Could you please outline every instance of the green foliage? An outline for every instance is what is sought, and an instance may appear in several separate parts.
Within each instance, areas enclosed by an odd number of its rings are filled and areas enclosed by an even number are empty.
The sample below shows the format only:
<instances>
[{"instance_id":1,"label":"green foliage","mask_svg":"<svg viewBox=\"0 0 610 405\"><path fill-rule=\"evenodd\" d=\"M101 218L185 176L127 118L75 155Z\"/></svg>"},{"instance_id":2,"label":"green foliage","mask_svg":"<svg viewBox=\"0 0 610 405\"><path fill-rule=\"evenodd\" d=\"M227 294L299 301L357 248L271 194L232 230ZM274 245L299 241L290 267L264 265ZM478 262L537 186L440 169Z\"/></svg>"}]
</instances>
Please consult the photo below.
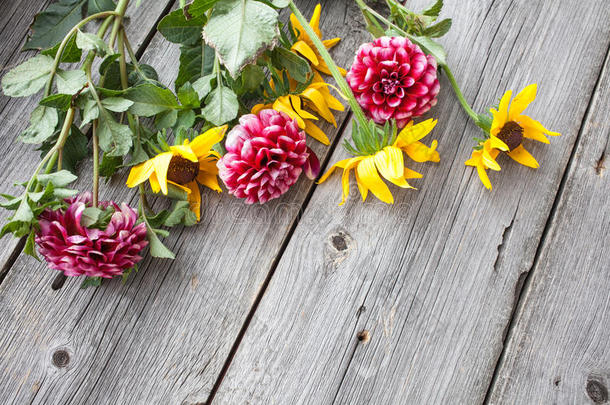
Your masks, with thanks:
<instances>
[{"instance_id":1,"label":"green foliage","mask_svg":"<svg viewBox=\"0 0 610 405\"><path fill-rule=\"evenodd\" d=\"M387 120L385 126L381 127L371 120L365 126L361 126L354 120L351 137L353 145L347 140L344 141L344 146L349 152L355 156L364 156L373 155L385 147L395 143L398 133L398 129L395 121L389 122Z\"/></svg>"},{"instance_id":2,"label":"green foliage","mask_svg":"<svg viewBox=\"0 0 610 405\"><path fill-rule=\"evenodd\" d=\"M208 22L203 31L204 38L209 45L215 49L221 61L234 79L243 67L247 64L255 61L264 50L273 46L279 35L279 30L277 26L278 14L273 8L263 3L253 0L226 0L216 4Z\"/></svg>"},{"instance_id":3,"label":"green foliage","mask_svg":"<svg viewBox=\"0 0 610 405\"><path fill-rule=\"evenodd\" d=\"M108 54L112 53L109 47L101 38L96 35L88 33L84 33L77 29L76 40L76 44L78 48L84 51L95 51L99 56L103 57Z\"/></svg>"},{"instance_id":4,"label":"green foliage","mask_svg":"<svg viewBox=\"0 0 610 405\"><path fill-rule=\"evenodd\" d=\"M98 118L99 122L97 130L97 134L99 138L99 142L100 148L110 156L123 156L128 153L132 146L132 132L129 126L118 123L110 113L102 107Z\"/></svg>"},{"instance_id":5,"label":"green foliage","mask_svg":"<svg viewBox=\"0 0 610 405\"><path fill-rule=\"evenodd\" d=\"M279 68L281 70L287 70L288 74L297 81L301 83L307 82L311 73L311 68L309 64L306 60L290 50L280 46L273 49L271 53L271 58L274 66Z\"/></svg>"},{"instance_id":6,"label":"green foliage","mask_svg":"<svg viewBox=\"0 0 610 405\"><path fill-rule=\"evenodd\" d=\"M83 14L83 7L87 0L60 0L59 2L51 4L47 9L37 15L31 27L32 33L22 50L38 50L51 48L60 43L63 39L74 26L80 22Z\"/></svg>"},{"instance_id":7,"label":"green foliage","mask_svg":"<svg viewBox=\"0 0 610 405\"><path fill-rule=\"evenodd\" d=\"M132 101L133 103L129 110L133 114L140 116L150 117L168 110L177 109L179 105L174 94L169 89L165 89L149 83L147 83L129 89L126 94L126 98Z\"/></svg>"},{"instance_id":8,"label":"green foliage","mask_svg":"<svg viewBox=\"0 0 610 405\"><path fill-rule=\"evenodd\" d=\"M9 71L2 79L2 88L5 95L12 97L25 97L33 95L42 89L47 82L50 74L53 68L54 60L49 56L41 54L27 60L23 63Z\"/></svg>"},{"instance_id":9,"label":"green foliage","mask_svg":"<svg viewBox=\"0 0 610 405\"><path fill-rule=\"evenodd\" d=\"M97 207L89 207L85 208L81 216L80 222L82 226L91 229L96 229L105 230L110 222L112 216L115 212L114 206L109 206L104 209Z\"/></svg>"},{"instance_id":10,"label":"green foliage","mask_svg":"<svg viewBox=\"0 0 610 405\"><path fill-rule=\"evenodd\" d=\"M178 9L165 16L159 23L157 27L159 31L169 42L188 45L194 45L201 42L201 27L205 24L206 18L204 14L202 14L196 17L188 16L191 17L187 19L187 14L184 13L182 9Z\"/></svg>"},{"instance_id":11,"label":"green foliage","mask_svg":"<svg viewBox=\"0 0 610 405\"><path fill-rule=\"evenodd\" d=\"M111 11L115 9L117 4L112 0L88 0L88 14L91 15L106 11Z\"/></svg>"},{"instance_id":12,"label":"green foliage","mask_svg":"<svg viewBox=\"0 0 610 405\"><path fill-rule=\"evenodd\" d=\"M66 63L76 63L80 61L82 56L82 51L76 44L76 35L71 35L64 48L59 62ZM44 50L40 53L55 58L60 46L60 43L57 43L54 47Z\"/></svg>"},{"instance_id":13,"label":"green foliage","mask_svg":"<svg viewBox=\"0 0 610 405\"><path fill-rule=\"evenodd\" d=\"M79 92L83 89L87 82L87 78L85 72L82 70L64 70L58 69L56 77L56 81L57 89L58 93L73 95Z\"/></svg>"},{"instance_id":14,"label":"green foliage","mask_svg":"<svg viewBox=\"0 0 610 405\"><path fill-rule=\"evenodd\" d=\"M236 118L239 110L239 102L235 93L230 88L220 85L212 90L206 98L205 102L206 106L202 111L202 113L206 120L215 125L221 125L230 121Z\"/></svg>"},{"instance_id":15,"label":"green foliage","mask_svg":"<svg viewBox=\"0 0 610 405\"><path fill-rule=\"evenodd\" d=\"M56 109L40 105L35 108L32 112L30 120L30 124L20 136L19 138L23 143L36 144L43 142L54 134L57 125L59 121L59 117Z\"/></svg>"},{"instance_id":16,"label":"green foliage","mask_svg":"<svg viewBox=\"0 0 610 405\"><path fill-rule=\"evenodd\" d=\"M101 286L102 282L102 277L90 277L86 276L81 284L80 289L85 289L91 287L97 287Z\"/></svg>"}]
</instances>

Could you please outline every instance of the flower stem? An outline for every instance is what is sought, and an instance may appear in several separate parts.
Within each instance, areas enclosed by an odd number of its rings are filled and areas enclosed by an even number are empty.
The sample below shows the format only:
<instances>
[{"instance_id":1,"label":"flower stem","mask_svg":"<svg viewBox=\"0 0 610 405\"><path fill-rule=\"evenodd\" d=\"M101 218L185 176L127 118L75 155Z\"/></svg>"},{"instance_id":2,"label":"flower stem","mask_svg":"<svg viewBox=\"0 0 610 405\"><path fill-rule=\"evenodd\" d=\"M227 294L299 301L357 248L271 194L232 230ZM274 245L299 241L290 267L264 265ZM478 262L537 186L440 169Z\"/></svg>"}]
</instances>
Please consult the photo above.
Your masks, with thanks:
<instances>
[{"instance_id":1,"label":"flower stem","mask_svg":"<svg viewBox=\"0 0 610 405\"><path fill-rule=\"evenodd\" d=\"M446 65L441 65L442 69L445 73L453 89L456 96L465 112L473 119L475 123L479 123L479 115L471 108L469 104L466 100L453 75L451 70L448 65L444 64Z\"/></svg>"},{"instance_id":2,"label":"flower stem","mask_svg":"<svg viewBox=\"0 0 610 405\"><path fill-rule=\"evenodd\" d=\"M97 123L98 122L94 121L92 127L92 133L93 155L93 207L98 207L99 191L99 141L97 133Z\"/></svg>"},{"instance_id":3,"label":"flower stem","mask_svg":"<svg viewBox=\"0 0 610 405\"><path fill-rule=\"evenodd\" d=\"M108 43L111 49L113 48L118 34L123 22L123 18L130 0L119 0L119 1L115 10L117 14L117 18L115 18L114 25L110 35Z\"/></svg>"},{"instance_id":4,"label":"flower stem","mask_svg":"<svg viewBox=\"0 0 610 405\"><path fill-rule=\"evenodd\" d=\"M368 121L363 111L346 81L339 71L337 66L319 37L318 37L293 1L291 0L289 6L296 18L298 20L318 51L320 55L327 65L340 90L346 98L353 112L361 127L362 128L367 128Z\"/></svg>"}]
</instances>

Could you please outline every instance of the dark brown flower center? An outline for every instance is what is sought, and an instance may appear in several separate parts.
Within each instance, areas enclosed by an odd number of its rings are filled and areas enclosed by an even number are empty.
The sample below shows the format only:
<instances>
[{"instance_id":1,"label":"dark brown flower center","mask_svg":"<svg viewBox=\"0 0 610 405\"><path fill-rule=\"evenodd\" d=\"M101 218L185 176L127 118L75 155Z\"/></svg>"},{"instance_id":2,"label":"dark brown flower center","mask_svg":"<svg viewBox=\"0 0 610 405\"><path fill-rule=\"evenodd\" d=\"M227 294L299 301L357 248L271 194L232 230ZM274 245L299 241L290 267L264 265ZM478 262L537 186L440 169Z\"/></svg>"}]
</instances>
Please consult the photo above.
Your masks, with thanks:
<instances>
[{"instance_id":1,"label":"dark brown flower center","mask_svg":"<svg viewBox=\"0 0 610 405\"><path fill-rule=\"evenodd\" d=\"M181 156L172 156L168 169L167 175L167 179L177 184L184 185L194 180L199 172L199 162L193 162Z\"/></svg>"},{"instance_id":2,"label":"dark brown flower center","mask_svg":"<svg viewBox=\"0 0 610 405\"><path fill-rule=\"evenodd\" d=\"M509 151L512 151L522 144L523 137L523 133L524 129L520 125L513 121L508 121L502 128L498 134L497 137L505 143L509 147Z\"/></svg>"}]
</instances>

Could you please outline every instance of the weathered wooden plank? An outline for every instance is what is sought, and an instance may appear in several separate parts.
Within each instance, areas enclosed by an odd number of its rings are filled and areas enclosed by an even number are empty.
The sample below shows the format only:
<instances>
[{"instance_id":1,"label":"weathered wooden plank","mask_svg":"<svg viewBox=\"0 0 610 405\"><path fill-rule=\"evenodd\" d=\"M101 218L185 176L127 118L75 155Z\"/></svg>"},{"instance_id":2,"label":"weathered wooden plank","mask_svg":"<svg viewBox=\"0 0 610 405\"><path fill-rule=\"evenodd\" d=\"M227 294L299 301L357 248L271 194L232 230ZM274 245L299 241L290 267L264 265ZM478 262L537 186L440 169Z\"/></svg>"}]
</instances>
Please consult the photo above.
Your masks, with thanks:
<instances>
[{"instance_id":1,"label":"weathered wooden plank","mask_svg":"<svg viewBox=\"0 0 610 405\"><path fill-rule=\"evenodd\" d=\"M2 125L0 132L0 139L4 146L4 156L0 164L0 169L3 174L0 184L0 192L15 195L23 190L14 186L14 182L27 181L39 161L40 153L36 151L35 145L25 145L15 138L28 126L30 113L38 103L37 97L13 99L6 96L0 92L0 121ZM3 42L3 46L0 50L0 64L3 68L2 74L32 56L32 52L21 53L18 51L23 45L27 36L27 29L35 14L46 7L52 1L46 1L41 4L37 2L10 2L10 10L14 11L8 16L3 15L3 19L8 18L0 27L11 27L0 31L0 36ZM138 8L133 1L126 14L131 17L125 22L133 48L139 50L155 26L157 19L173 0L151 2ZM5 247L0 252L0 275L4 273L22 247L17 240L6 237L3 241ZM0 223L4 224L11 213L0 209ZM1 7L9 7L9 3L3 2Z\"/></svg>"},{"instance_id":2,"label":"weathered wooden plank","mask_svg":"<svg viewBox=\"0 0 610 405\"><path fill-rule=\"evenodd\" d=\"M50 289L55 273L23 256L18 259L0 287L0 323L5 328L0 334L0 389L10 400L58 403L194 403L206 400L258 293L313 184L303 179L282 198L262 206L248 206L226 194L205 193L201 223L198 227L174 231L166 244L178 254L175 262L145 259L137 274L124 286L117 280L97 289L78 290L79 280L68 280L62 289ZM366 36L362 24L349 24L357 15L357 7L348 0L328 3L320 26L325 31L345 38L336 50L343 53L337 60L346 65L352 57L346 50L354 49ZM161 75L165 83L176 74L178 50L157 36L146 51L145 60L161 68ZM129 201L134 192L121 187L121 179L115 179L111 193L104 187L105 198ZM305 14L311 15L316 1L298 1ZM312 142L312 146L324 160L330 148ZM340 131L326 124L325 128L331 139ZM340 123L347 115L343 113L337 116Z\"/></svg>"},{"instance_id":3,"label":"weathered wooden plank","mask_svg":"<svg viewBox=\"0 0 610 405\"><path fill-rule=\"evenodd\" d=\"M326 184L317 187L288 245L215 397L217 403L338 403L342 404L447 403L482 403L503 346L503 335L521 287L520 282L531 268L536 251L608 47L608 9L603 1L590 2L583 8L581 2L523 1L446 1L446 8L454 18L454 27L444 41L467 96L478 108L494 103L507 87L517 89L537 80L541 89L538 100L527 112L564 135L553 140L551 146L527 144L543 166L536 171L512 164L506 156L501 157L502 175L492 175L493 193L484 189L473 170L464 166L477 131L475 126L467 123L445 81L439 104L431 113L440 119L433 136L440 140L441 165L414 166L425 178L416 182L417 192L393 189L396 205L389 207L372 199L363 205L352 182L352 198L343 208L335 206L340 199L340 176L336 175ZM348 156L341 150L336 150L332 162ZM607 137L607 131L590 136Z\"/></svg>"},{"instance_id":4,"label":"weathered wooden plank","mask_svg":"<svg viewBox=\"0 0 610 405\"><path fill-rule=\"evenodd\" d=\"M540 258L535 265L516 316L515 325L510 334L489 403L607 403L610 381L610 275L610 209L607 199L610 194L610 181L608 173L604 173L607 159L610 154L610 123L607 118L610 114L610 58L607 57L605 69L588 116L584 129L548 234L541 248Z\"/></svg>"}]
</instances>

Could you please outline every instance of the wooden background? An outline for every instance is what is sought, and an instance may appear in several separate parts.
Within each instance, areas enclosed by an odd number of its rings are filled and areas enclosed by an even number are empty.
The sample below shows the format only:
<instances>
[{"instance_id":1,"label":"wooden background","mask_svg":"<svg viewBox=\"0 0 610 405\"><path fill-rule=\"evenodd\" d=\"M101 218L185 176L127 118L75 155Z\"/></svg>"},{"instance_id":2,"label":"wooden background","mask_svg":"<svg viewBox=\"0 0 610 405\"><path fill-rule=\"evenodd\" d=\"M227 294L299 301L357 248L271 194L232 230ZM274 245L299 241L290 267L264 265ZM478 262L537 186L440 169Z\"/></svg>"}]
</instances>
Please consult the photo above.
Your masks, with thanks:
<instances>
[{"instance_id":1,"label":"wooden background","mask_svg":"<svg viewBox=\"0 0 610 405\"><path fill-rule=\"evenodd\" d=\"M425 178L415 181L418 191L392 189L397 202L391 207L370 198L364 205L355 194L340 208L340 175L319 186L304 178L280 200L250 208L226 194L205 193L201 225L174 231L166 243L178 254L175 261L145 259L138 273L123 286L118 279L95 289L79 290L80 280L64 280L42 263L20 254L23 244L5 237L0 248L0 395L1 403L100 404L197 404L381 404L414 403L564 404L607 403L610 386L610 184L604 161L610 152L610 61L610 8L605 0L446 0L443 16L453 17L453 29L442 40L449 51L449 60L468 100L480 111L494 103L509 87L517 91L532 82L539 83L539 97L527 112L561 135L549 144L527 144L542 166L534 171L501 157L502 174L492 173L493 193L484 189L472 168L464 166L478 129L466 118L444 77L438 104L427 116L440 119L432 136L440 141L441 163L416 166ZM16 192L11 182L25 180L36 164L38 152L16 141L36 103L33 99L10 99L2 95L0 99L0 135L3 144L1 192ZM144 61L155 66L166 84L176 76L178 49L155 32L156 21L178 4L170 0L158 0L131 7L128 31ZM16 51L24 42L31 19L51 0L4 2L0 3L0 66L3 73L31 55ZM324 1L321 26L326 38L344 38L332 52L341 66L349 67L356 47L368 38L352 0ZM339 144L350 132L349 113L342 113L337 129L326 126L332 146L313 145L325 166L347 156ZM102 188L102 198L135 202L136 197L118 177ZM311 15L316 1L297 1L305 16ZM427 1L415 0L408 5L420 10ZM82 190L90 187L86 174L78 185ZM91 164L82 164L80 173L87 174Z\"/></svg>"}]
</instances>

